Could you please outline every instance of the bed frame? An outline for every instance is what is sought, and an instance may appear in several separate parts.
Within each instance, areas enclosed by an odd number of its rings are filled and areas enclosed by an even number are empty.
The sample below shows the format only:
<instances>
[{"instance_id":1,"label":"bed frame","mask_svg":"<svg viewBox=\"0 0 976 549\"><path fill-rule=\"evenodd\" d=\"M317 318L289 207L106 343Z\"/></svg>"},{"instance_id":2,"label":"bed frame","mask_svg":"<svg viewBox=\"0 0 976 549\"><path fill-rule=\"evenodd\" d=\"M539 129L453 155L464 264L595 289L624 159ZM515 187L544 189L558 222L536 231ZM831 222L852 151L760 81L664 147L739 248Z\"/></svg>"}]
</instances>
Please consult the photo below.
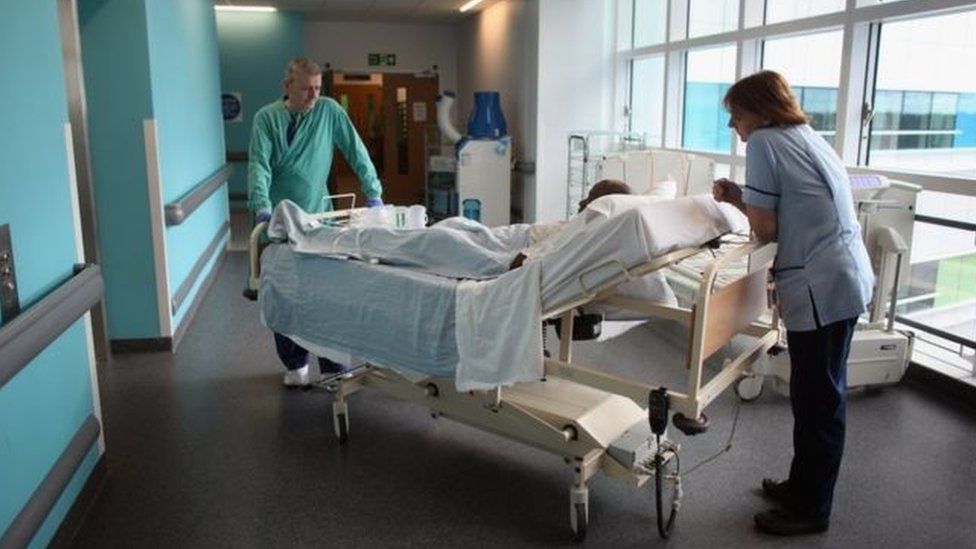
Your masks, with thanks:
<instances>
[{"instance_id":1,"label":"bed frame","mask_svg":"<svg viewBox=\"0 0 976 549\"><path fill-rule=\"evenodd\" d=\"M349 397L366 388L377 389L390 396L417 403L430 409L433 417L442 416L561 455L573 470L570 491L570 524L576 540L585 538L588 520L588 480L600 470L640 487L656 474L665 477L665 467L678 452L677 445L649 434L647 404L650 393L660 388L643 381L606 373L594 367L572 363L572 337L562 337L557 358L545 360L545 379L486 391L456 392L453 378L414 376L371 363L329 387L333 392L334 429L341 444L347 441L349 433ZM616 288L625 282L671 265L700 252L701 248L680 249L629 268L617 262L619 273L604 283L591 287L585 281L604 264L578 275L579 295L543 312L543 318L562 318L564 334L572 334L573 309L581 305L599 303L681 322L690 328L686 387L681 391L667 389L666 394L676 427L692 435L708 428L704 409L731 385L755 376L751 366L780 341L778 317L767 309L766 283L776 248L748 241L710 262L701 280L696 302L691 308L669 307L616 295ZM738 334L752 336L752 342L709 379L704 379L704 361ZM259 253L264 224L256 226L251 236L249 289L258 290L260 272ZM720 268L748 256L748 273L722 288L715 288L714 279ZM317 216L342 224L356 209L326 212ZM675 503L680 499L680 475L672 470L663 480L672 483Z\"/></svg>"}]
</instances>

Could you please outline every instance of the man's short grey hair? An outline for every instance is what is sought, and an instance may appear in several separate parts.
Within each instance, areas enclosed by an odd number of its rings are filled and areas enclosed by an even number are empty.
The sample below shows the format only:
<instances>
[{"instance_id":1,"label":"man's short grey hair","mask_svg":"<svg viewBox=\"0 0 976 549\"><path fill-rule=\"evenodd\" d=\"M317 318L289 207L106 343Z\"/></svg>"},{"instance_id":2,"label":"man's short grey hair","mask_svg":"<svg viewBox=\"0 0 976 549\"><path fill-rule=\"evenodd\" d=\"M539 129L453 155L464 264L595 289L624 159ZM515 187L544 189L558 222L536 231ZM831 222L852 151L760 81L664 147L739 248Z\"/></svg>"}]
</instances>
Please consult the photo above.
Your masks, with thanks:
<instances>
[{"instance_id":1,"label":"man's short grey hair","mask_svg":"<svg viewBox=\"0 0 976 549\"><path fill-rule=\"evenodd\" d=\"M286 82L292 81L296 73L300 72L307 75L313 76L322 74L322 69L320 65L312 59L306 58L298 58L290 60L286 68L284 78Z\"/></svg>"}]
</instances>

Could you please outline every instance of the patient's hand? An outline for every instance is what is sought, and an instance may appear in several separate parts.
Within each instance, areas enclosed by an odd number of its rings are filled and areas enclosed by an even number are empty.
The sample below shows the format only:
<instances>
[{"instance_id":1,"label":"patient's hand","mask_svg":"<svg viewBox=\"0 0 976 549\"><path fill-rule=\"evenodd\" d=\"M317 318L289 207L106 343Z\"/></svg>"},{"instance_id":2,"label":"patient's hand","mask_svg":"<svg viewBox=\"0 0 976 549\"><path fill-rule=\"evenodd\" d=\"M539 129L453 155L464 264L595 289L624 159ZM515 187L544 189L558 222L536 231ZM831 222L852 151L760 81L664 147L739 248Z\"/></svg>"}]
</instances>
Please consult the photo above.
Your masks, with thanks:
<instances>
[{"instance_id":1,"label":"patient's hand","mask_svg":"<svg viewBox=\"0 0 976 549\"><path fill-rule=\"evenodd\" d=\"M513 270L522 266L527 257L524 253L518 253L515 257L510 264L509 269Z\"/></svg>"}]
</instances>

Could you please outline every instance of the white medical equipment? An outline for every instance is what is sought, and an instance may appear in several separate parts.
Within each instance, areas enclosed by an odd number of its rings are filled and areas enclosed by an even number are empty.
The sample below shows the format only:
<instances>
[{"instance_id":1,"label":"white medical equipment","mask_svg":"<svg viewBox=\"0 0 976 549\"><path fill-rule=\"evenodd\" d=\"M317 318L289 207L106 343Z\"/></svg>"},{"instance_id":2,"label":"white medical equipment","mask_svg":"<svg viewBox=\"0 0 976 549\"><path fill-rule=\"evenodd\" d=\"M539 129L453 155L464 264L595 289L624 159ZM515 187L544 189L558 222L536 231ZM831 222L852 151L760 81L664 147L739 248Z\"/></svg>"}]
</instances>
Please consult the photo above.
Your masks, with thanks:
<instances>
[{"instance_id":1,"label":"white medical equipment","mask_svg":"<svg viewBox=\"0 0 976 549\"><path fill-rule=\"evenodd\" d=\"M895 316L899 289L908 279L909 267L906 256L911 247L916 199L921 188L915 185L890 181L883 176L871 174L851 175L851 186L865 243L876 273L875 290L867 316L858 323L851 344L847 366L847 388L884 386L894 384L901 380L911 359L915 336L912 331L894 328ZM789 394L790 365L788 354L784 352L770 357L769 363L764 372L776 391L785 395ZM742 382L740 394L745 399L757 398L762 389L761 377Z\"/></svg>"},{"instance_id":2,"label":"white medical equipment","mask_svg":"<svg viewBox=\"0 0 976 549\"><path fill-rule=\"evenodd\" d=\"M750 373L752 365L779 341L778 322L774 312L772 325L756 321L766 313L765 284L772 257L769 246L747 241L708 264L700 282L696 302L691 308L665 306L615 294L620 285L700 252L698 247L677 249L651 258L643 250L629 250L628 255L641 260L599 262L580 272L558 274L565 281L553 302L543 299L543 318L561 317L564 329L572 331L574 309L584 304L603 303L681 322L689 327L688 377L684 391L660 388L644 381L601 372L598 368L571 362L572 339L561 340L557 359L545 359L543 379L480 391L457 392L454 378L389 368L368 359L369 365L336 384L333 405L334 429L341 443L349 436L349 396L368 387L430 408L434 417L444 416L563 456L573 472L570 493L570 523L576 540L585 538L588 522L588 481L598 470L640 486L654 476L659 511L665 497L672 500L672 512L666 528L663 515L659 512L659 531L665 536L681 498L680 472L676 468L677 445L667 440L665 428L671 410L673 423L687 433L702 432L708 427L704 409L729 386ZM739 333L753 336L752 343L722 366L719 372L707 379L703 362ZM445 284L409 270L352 261L354 268L393 277L403 276L424 284ZM713 287L716 274L727 264L745 260L749 266L742 276L721 288ZM327 306L304 302L274 304L294 308L295 314L326 314ZM256 249L263 226L258 224L252 236L251 279L261 276ZM323 262L341 263L330 258L308 257L296 263L311 268ZM348 216L348 211L334 211L316 216L333 221ZM302 292L304 299L327 293ZM362 330L379 329L375 326L362 326Z\"/></svg>"},{"instance_id":3,"label":"white medical equipment","mask_svg":"<svg viewBox=\"0 0 976 549\"><path fill-rule=\"evenodd\" d=\"M506 135L490 138L467 139L454 128L450 121L449 113L454 101L454 93L446 92L437 99L437 122L443 136L456 147L454 156L434 155L427 159L428 203L432 216L445 217L458 214L491 227L510 224L511 197L511 138Z\"/></svg>"}]
</instances>

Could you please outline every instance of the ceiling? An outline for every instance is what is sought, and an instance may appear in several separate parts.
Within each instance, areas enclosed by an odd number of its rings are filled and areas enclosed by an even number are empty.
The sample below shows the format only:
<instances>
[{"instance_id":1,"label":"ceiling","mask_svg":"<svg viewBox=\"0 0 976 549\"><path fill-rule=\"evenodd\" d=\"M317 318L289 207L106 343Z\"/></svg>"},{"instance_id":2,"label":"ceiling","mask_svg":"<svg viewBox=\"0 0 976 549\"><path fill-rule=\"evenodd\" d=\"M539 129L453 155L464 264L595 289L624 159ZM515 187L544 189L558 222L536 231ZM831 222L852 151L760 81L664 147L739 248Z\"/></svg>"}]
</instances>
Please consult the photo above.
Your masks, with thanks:
<instances>
[{"instance_id":1,"label":"ceiling","mask_svg":"<svg viewBox=\"0 0 976 549\"><path fill-rule=\"evenodd\" d=\"M493 4L496 0L485 0L475 8L463 14L457 9L468 0L214 0L215 4L248 6L253 5L273 6L281 10L303 12L308 18L315 19L425 23L451 23L456 22Z\"/></svg>"}]
</instances>

